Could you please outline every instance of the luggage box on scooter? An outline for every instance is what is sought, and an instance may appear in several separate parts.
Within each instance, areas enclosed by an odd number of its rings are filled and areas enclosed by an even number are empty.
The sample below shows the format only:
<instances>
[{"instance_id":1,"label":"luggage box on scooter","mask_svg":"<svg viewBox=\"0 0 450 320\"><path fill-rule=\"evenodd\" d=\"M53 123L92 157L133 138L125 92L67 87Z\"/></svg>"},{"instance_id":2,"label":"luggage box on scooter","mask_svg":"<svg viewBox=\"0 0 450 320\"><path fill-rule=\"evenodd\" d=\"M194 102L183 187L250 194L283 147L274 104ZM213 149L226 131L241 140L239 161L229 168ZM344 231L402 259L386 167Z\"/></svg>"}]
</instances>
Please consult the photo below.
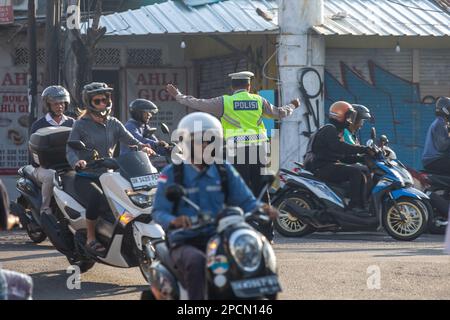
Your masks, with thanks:
<instances>
[{"instance_id":1,"label":"luggage box on scooter","mask_svg":"<svg viewBox=\"0 0 450 320\"><path fill-rule=\"evenodd\" d=\"M59 127L54 126L52 127L41 128L31 135L29 142L30 149L33 160L43 168L54 168L69 165L66 159L66 144L72 128L63 126Z\"/></svg>"}]
</instances>

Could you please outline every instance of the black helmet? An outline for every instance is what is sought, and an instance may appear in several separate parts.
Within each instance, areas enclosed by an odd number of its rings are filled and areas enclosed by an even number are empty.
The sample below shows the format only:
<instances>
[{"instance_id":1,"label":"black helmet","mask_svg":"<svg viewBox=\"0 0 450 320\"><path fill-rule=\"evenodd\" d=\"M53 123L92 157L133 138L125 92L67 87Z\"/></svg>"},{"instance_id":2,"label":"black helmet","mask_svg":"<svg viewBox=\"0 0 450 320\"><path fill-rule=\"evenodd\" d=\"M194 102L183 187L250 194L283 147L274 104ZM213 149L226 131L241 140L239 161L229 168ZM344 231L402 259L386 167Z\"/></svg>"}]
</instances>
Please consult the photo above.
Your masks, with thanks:
<instances>
[{"instance_id":1,"label":"black helmet","mask_svg":"<svg viewBox=\"0 0 450 320\"><path fill-rule=\"evenodd\" d=\"M82 92L82 98L84 106L89 110L101 116L105 117L110 114L112 107L112 103L110 99L111 93L114 90L105 83L97 82L93 82L84 86ZM91 104L92 97L99 94L105 94L109 100L109 101L105 110L101 112Z\"/></svg>"},{"instance_id":2,"label":"black helmet","mask_svg":"<svg viewBox=\"0 0 450 320\"><path fill-rule=\"evenodd\" d=\"M450 116L450 98L448 97L439 97L436 102L436 114L439 115L443 116L448 117Z\"/></svg>"},{"instance_id":3,"label":"black helmet","mask_svg":"<svg viewBox=\"0 0 450 320\"><path fill-rule=\"evenodd\" d=\"M158 108L152 101L144 99L136 99L131 102L129 106L129 110L131 117L135 120L139 122L144 122L143 117L143 112L149 112L153 114L154 115L158 113Z\"/></svg>"},{"instance_id":4,"label":"black helmet","mask_svg":"<svg viewBox=\"0 0 450 320\"><path fill-rule=\"evenodd\" d=\"M54 85L48 87L44 89L41 96L43 101L46 112L52 112L50 108L49 103L62 102L64 102L66 110L67 110L68 106L70 103L70 95L68 91L63 87L58 85Z\"/></svg>"},{"instance_id":5,"label":"black helmet","mask_svg":"<svg viewBox=\"0 0 450 320\"><path fill-rule=\"evenodd\" d=\"M357 121L366 120L371 120L372 118L371 114L369 109L363 105L357 104L352 104L352 105L356 112L356 123Z\"/></svg>"}]
</instances>

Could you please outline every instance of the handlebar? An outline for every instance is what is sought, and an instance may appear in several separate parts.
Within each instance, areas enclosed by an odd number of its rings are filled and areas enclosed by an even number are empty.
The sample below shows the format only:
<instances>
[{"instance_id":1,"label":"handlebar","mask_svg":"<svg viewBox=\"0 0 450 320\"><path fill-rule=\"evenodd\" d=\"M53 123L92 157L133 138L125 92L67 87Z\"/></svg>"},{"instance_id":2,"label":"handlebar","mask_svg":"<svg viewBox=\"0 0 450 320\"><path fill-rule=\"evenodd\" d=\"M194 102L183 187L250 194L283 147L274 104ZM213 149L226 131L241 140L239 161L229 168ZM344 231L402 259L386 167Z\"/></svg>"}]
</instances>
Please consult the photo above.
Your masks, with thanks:
<instances>
[{"instance_id":1,"label":"handlebar","mask_svg":"<svg viewBox=\"0 0 450 320\"><path fill-rule=\"evenodd\" d=\"M74 169L78 172L81 172L88 169L93 169L102 168L111 169L115 170L119 168L119 166L116 160L112 158L102 158L100 159L87 161L86 166L83 168L77 167Z\"/></svg>"}]
</instances>

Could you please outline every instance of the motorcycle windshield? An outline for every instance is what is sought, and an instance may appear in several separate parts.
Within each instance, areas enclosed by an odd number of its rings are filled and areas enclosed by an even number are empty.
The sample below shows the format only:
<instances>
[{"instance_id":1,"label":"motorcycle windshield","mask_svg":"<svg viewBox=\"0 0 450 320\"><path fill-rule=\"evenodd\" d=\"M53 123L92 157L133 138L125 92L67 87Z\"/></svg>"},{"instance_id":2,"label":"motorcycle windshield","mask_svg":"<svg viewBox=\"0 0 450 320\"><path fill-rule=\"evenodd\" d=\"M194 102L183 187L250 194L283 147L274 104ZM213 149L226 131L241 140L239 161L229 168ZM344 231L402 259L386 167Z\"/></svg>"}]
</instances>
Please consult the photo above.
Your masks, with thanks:
<instances>
[{"instance_id":1,"label":"motorcycle windshield","mask_svg":"<svg viewBox=\"0 0 450 320\"><path fill-rule=\"evenodd\" d=\"M158 172L153 166L150 161L146 153L140 151L136 152L130 152L122 155L117 158L117 161L119 165L119 171L122 177L128 180L131 184L134 190L145 189L150 189L156 186L156 182L159 176Z\"/></svg>"}]
</instances>

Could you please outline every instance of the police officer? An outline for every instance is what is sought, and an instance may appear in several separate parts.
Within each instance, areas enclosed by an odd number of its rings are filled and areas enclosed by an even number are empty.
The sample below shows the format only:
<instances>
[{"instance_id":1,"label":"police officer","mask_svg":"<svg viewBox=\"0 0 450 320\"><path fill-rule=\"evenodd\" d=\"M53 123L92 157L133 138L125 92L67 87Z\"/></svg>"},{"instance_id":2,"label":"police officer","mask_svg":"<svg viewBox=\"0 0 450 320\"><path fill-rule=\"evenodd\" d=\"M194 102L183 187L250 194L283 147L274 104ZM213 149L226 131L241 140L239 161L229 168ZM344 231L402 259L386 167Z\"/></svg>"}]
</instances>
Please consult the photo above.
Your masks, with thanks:
<instances>
[{"instance_id":1,"label":"police officer","mask_svg":"<svg viewBox=\"0 0 450 320\"><path fill-rule=\"evenodd\" d=\"M227 158L235 167L255 195L258 195L263 185L261 178L261 170L266 162L266 158L262 159L261 155L265 155L267 136L266 129L262 120L264 118L271 118L280 119L291 115L294 109L300 105L300 101L296 99L291 102L291 104L281 107L276 107L271 104L264 98L258 95L250 93L251 87L250 81L254 74L248 71L233 73L228 75L231 79L232 95L225 95L210 99L199 99L182 94L177 88L170 84L166 88L170 95L172 96L180 103L194 109L212 114L220 119L224 130L224 137L227 147L227 151L234 150L234 158L231 157L231 152ZM258 154L256 161L249 160ZM244 162L238 161L243 158Z\"/></svg>"},{"instance_id":2,"label":"police officer","mask_svg":"<svg viewBox=\"0 0 450 320\"><path fill-rule=\"evenodd\" d=\"M131 118L126 122L125 127L137 140L144 144L150 145L153 150L162 155L169 155L170 151L169 145L167 142L160 140L153 134L148 134L148 124L152 117L158 113L159 109L152 101L144 99L134 99L129 106L129 110ZM125 144L121 143L120 153L123 154L129 152L130 148Z\"/></svg>"},{"instance_id":3,"label":"police officer","mask_svg":"<svg viewBox=\"0 0 450 320\"><path fill-rule=\"evenodd\" d=\"M45 115L33 123L30 131L30 135L42 128L53 126L59 126L72 127L74 123L74 119L63 114L65 113L70 103L70 93L63 87L58 85L54 85L46 88L42 93L42 98ZM54 170L40 167L35 161L31 161L34 168L33 173L34 178L42 183L41 194L42 192L42 197L41 212L46 212L47 214L51 214L50 201L51 201L53 185Z\"/></svg>"},{"instance_id":4,"label":"police officer","mask_svg":"<svg viewBox=\"0 0 450 320\"><path fill-rule=\"evenodd\" d=\"M171 247L170 252L171 256L182 275L182 281L188 291L189 299L196 300L205 299L205 267L206 263L205 252L206 242L215 231L215 227L204 230L198 230L198 236L208 234L210 235L202 238L205 242L199 240L182 242L173 240L170 231L174 229L189 228L192 220L198 214L193 208L183 201L176 205L166 199L165 194L167 187L180 183L186 190L188 199L199 206L202 212L209 212L213 218L221 211L224 205L237 206L248 212L253 211L258 204L255 198L238 173L229 163L223 163L223 159L217 154L209 158L206 151L213 143L223 138L222 127L220 122L214 117L206 113L196 112L183 117L178 125L177 131L182 139L180 144L184 160L179 164L171 164L164 169L160 176L154 201L152 214L154 221L162 226L168 233L168 239ZM277 211L266 204L263 209L272 218L276 217ZM194 149L199 149L203 152L190 152Z\"/></svg>"}]
</instances>

